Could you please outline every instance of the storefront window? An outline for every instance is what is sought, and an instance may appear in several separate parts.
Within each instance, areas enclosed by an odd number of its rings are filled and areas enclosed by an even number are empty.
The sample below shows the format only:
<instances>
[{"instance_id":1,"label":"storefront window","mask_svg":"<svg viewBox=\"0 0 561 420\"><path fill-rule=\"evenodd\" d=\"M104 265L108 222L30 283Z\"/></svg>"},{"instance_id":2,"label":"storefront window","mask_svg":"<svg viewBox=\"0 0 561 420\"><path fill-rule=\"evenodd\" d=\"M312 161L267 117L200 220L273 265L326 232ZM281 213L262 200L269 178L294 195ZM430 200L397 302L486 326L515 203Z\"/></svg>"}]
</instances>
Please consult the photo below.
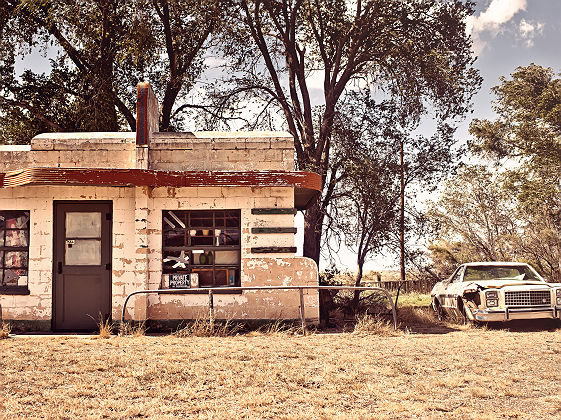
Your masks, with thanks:
<instances>
[{"instance_id":1,"label":"storefront window","mask_svg":"<svg viewBox=\"0 0 561 420\"><path fill-rule=\"evenodd\" d=\"M27 289L28 281L29 238L29 217L30 211L19 211L12 210L8 211L0 211L0 292L10 289L14 290L18 288Z\"/></svg>"},{"instance_id":2,"label":"storefront window","mask_svg":"<svg viewBox=\"0 0 561 420\"><path fill-rule=\"evenodd\" d=\"M240 210L200 211L165 210L162 217L163 231L163 274L177 273L198 274L199 287L239 286L240 282Z\"/></svg>"}]
</instances>

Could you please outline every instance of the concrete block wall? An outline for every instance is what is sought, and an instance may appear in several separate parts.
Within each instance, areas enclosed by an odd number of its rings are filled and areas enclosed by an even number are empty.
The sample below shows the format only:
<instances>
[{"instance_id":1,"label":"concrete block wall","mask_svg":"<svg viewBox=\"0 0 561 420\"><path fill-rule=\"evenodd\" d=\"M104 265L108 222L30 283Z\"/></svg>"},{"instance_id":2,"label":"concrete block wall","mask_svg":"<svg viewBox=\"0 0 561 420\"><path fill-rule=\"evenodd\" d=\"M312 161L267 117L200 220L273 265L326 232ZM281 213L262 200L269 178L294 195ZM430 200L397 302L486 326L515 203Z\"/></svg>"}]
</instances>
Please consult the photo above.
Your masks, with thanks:
<instances>
[{"instance_id":1,"label":"concrete block wall","mask_svg":"<svg viewBox=\"0 0 561 420\"><path fill-rule=\"evenodd\" d=\"M150 145L135 145L135 133L121 133L48 133L39 135L33 138L30 146L0 146L0 172L32 167L133 168L179 171L231 170L235 171L256 170L275 170L294 171L294 148L293 139L288 133L270 132L236 132L152 133Z\"/></svg>"},{"instance_id":2,"label":"concrete block wall","mask_svg":"<svg viewBox=\"0 0 561 420\"><path fill-rule=\"evenodd\" d=\"M318 276L317 267L313 261L293 254L252 254L251 247L269 246L294 247L294 233L259 234L251 234L251 227L294 227L294 215L252 215L251 209L257 207L293 207L293 190L288 187L192 187L190 188L156 188L151 191L151 201L147 227L149 255L150 255L148 288L157 289L161 283L162 271L162 210L188 210L241 209L241 286L318 284ZM222 295L215 295L215 309L217 318L232 319L296 319L299 315L299 292L283 292L246 292L242 294ZM204 295L148 295L148 318L155 320L182 319L192 319L206 316L208 312L208 297ZM307 319L318 320L318 291L308 291L305 298Z\"/></svg>"},{"instance_id":3,"label":"concrete block wall","mask_svg":"<svg viewBox=\"0 0 561 420\"><path fill-rule=\"evenodd\" d=\"M10 171L28 167L30 166L30 157L31 145L0 145L0 172Z\"/></svg>"},{"instance_id":4,"label":"concrete block wall","mask_svg":"<svg viewBox=\"0 0 561 420\"><path fill-rule=\"evenodd\" d=\"M134 133L50 133L38 135L32 139L30 155L30 166L37 167L65 167L102 168L134 168L136 164L136 147Z\"/></svg>"},{"instance_id":5,"label":"concrete block wall","mask_svg":"<svg viewBox=\"0 0 561 420\"><path fill-rule=\"evenodd\" d=\"M109 187L75 187L55 186L50 187L30 186L26 187L0 189L0 208L4 210L30 210L30 232L28 282L29 295L0 295L1 318L5 320L50 321L52 316L53 229L53 200L112 200L114 216L112 242L112 275L113 279L112 294L113 318L119 319L120 314L117 310L128 293L139 289L139 283L130 256L134 243L134 220L131 216L131 212L134 208L134 192L131 188ZM139 308L135 314L142 317L145 313L145 309Z\"/></svg>"},{"instance_id":6,"label":"concrete block wall","mask_svg":"<svg viewBox=\"0 0 561 420\"><path fill-rule=\"evenodd\" d=\"M76 167L89 168L136 168L136 154L135 133L124 133L51 133L41 134L33 138L30 146L0 146L0 172L4 172L31 167L53 167L72 168Z\"/></svg>"},{"instance_id":7,"label":"concrete block wall","mask_svg":"<svg viewBox=\"0 0 561 420\"><path fill-rule=\"evenodd\" d=\"M288 133L272 132L214 132L170 133L158 132L152 134L149 155L149 165L151 169L169 170L231 170L239 171L248 170L279 170L294 171L294 145L292 136Z\"/></svg>"},{"instance_id":8,"label":"concrete block wall","mask_svg":"<svg viewBox=\"0 0 561 420\"><path fill-rule=\"evenodd\" d=\"M119 319L125 297L131 292L147 288L158 289L161 283L162 269L162 210L217 209L241 209L241 282L243 286L317 284L317 267L312 261L292 254L251 254L251 248L257 246L294 246L294 234L289 233L257 235L251 233L251 227L289 227L294 225L294 215L253 215L250 210L255 207L293 207L293 191L287 187L196 187L188 188L30 186L26 187L0 189L0 209L30 210L30 237L28 287L31 295L0 295L1 318L6 320L41 321L48 323L52 317L53 200L111 200L113 204L112 259L112 319ZM299 296L297 292L246 292L242 294L216 295L215 308L217 318L255 319L298 318ZM173 296L169 295L151 295L134 297L128 306L127 317L137 320L149 319L191 319L207 315L209 299L204 295ZM306 292L306 317L315 321L318 317L318 296L316 291Z\"/></svg>"}]
</instances>

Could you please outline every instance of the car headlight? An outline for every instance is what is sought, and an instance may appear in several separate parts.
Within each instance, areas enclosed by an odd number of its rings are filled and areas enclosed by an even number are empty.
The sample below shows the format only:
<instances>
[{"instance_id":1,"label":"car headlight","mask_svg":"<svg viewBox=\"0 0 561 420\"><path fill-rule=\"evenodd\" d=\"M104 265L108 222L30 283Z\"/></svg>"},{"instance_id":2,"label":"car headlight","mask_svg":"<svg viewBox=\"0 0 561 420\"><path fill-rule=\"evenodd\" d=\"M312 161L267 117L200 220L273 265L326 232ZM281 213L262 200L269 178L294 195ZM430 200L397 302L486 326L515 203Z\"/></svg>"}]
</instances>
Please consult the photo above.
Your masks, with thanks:
<instances>
[{"instance_id":1,"label":"car headlight","mask_svg":"<svg viewBox=\"0 0 561 420\"><path fill-rule=\"evenodd\" d=\"M496 291L488 291L485 293L486 301L486 306L489 307L497 307L498 305L498 292Z\"/></svg>"},{"instance_id":2,"label":"car headlight","mask_svg":"<svg viewBox=\"0 0 561 420\"><path fill-rule=\"evenodd\" d=\"M561 306L561 288L557 288L559 289L556 289L556 305Z\"/></svg>"}]
</instances>

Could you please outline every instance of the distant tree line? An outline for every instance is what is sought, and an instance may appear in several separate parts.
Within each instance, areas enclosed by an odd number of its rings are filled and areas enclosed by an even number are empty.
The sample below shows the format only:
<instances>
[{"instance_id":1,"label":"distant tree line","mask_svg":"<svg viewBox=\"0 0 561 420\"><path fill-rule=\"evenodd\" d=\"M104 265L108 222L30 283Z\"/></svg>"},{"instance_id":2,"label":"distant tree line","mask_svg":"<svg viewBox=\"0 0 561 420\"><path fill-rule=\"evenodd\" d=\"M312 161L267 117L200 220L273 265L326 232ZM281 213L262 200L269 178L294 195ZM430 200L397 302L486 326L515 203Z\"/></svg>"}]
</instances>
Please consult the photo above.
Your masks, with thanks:
<instances>
[{"instance_id":1,"label":"distant tree line","mask_svg":"<svg viewBox=\"0 0 561 420\"><path fill-rule=\"evenodd\" d=\"M494 108L498 115L495 121L474 119L469 129L474 138L469 146L474 157L487 160L489 165L467 165L448 181L439 200L433 204L428 214L434 230L429 250L432 265L427 268L441 276L449 275L458 264L470 261L524 261L531 264L550 281L561 281L561 79L556 77L552 69L533 64L516 69L509 79L502 77L499 85L493 88L496 98Z\"/></svg>"}]
</instances>

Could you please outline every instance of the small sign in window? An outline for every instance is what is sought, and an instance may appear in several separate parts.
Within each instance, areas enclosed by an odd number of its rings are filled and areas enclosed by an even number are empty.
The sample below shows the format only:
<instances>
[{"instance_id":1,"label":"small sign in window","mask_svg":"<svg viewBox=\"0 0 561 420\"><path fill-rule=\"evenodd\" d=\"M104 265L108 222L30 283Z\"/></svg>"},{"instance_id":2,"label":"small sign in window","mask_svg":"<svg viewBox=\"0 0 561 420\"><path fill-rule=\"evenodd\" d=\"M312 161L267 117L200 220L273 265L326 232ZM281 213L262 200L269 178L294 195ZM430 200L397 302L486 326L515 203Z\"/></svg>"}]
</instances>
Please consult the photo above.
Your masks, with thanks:
<instances>
[{"instance_id":1,"label":"small sign in window","mask_svg":"<svg viewBox=\"0 0 561 420\"><path fill-rule=\"evenodd\" d=\"M199 286L198 275L197 273L187 274L182 274L174 273L169 275L169 289L186 288L196 288Z\"/></svg>"}]
</instances>

